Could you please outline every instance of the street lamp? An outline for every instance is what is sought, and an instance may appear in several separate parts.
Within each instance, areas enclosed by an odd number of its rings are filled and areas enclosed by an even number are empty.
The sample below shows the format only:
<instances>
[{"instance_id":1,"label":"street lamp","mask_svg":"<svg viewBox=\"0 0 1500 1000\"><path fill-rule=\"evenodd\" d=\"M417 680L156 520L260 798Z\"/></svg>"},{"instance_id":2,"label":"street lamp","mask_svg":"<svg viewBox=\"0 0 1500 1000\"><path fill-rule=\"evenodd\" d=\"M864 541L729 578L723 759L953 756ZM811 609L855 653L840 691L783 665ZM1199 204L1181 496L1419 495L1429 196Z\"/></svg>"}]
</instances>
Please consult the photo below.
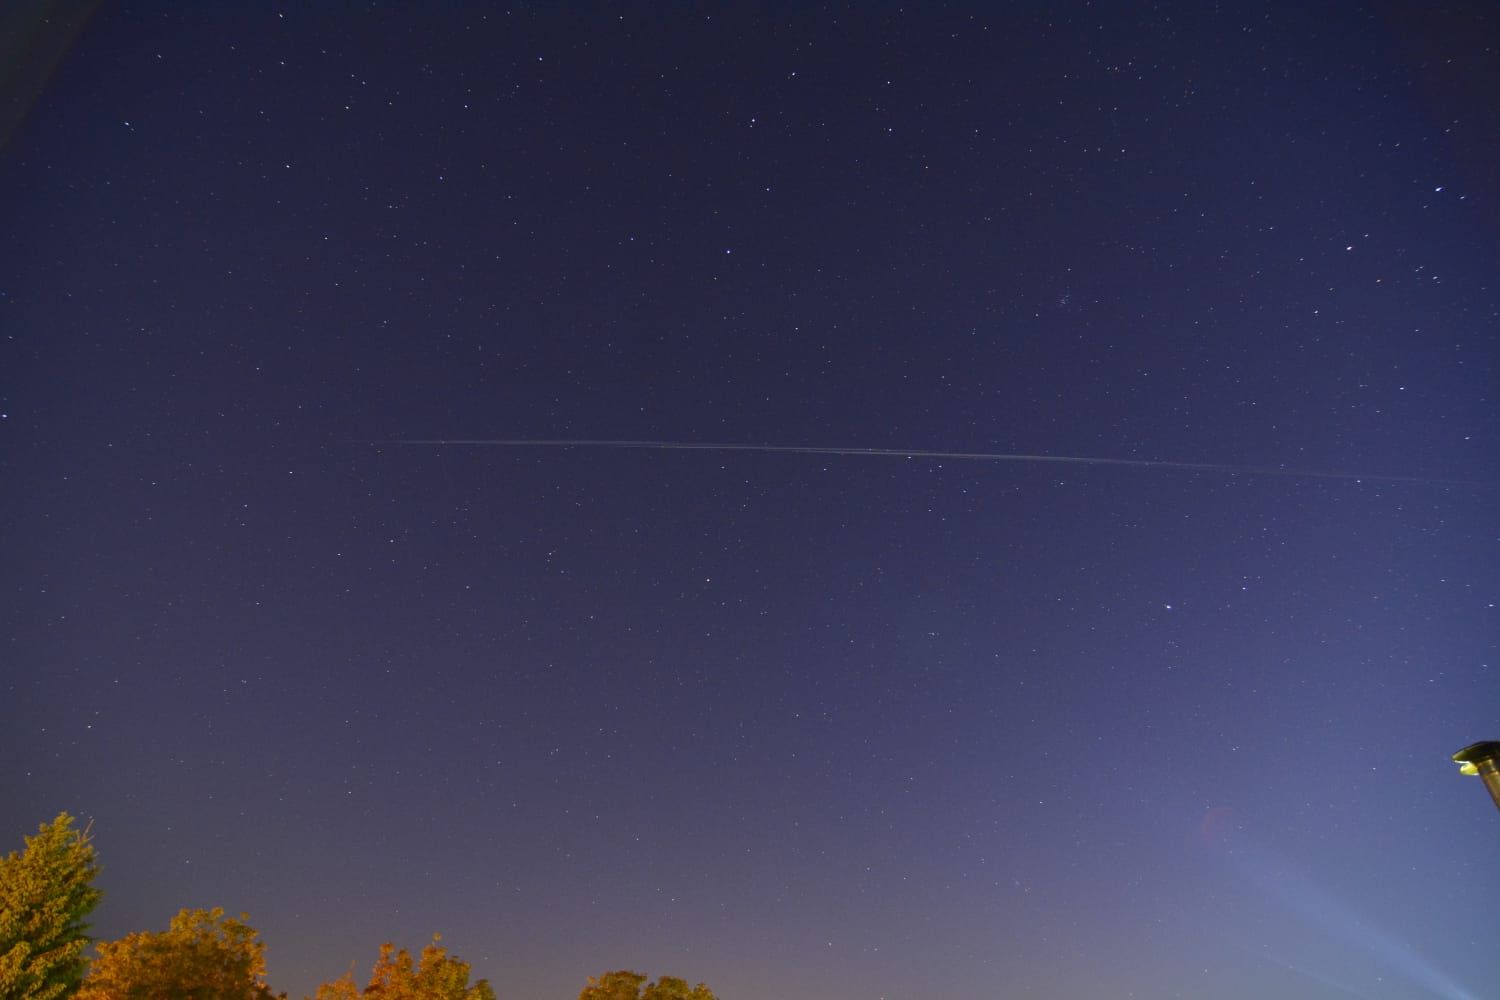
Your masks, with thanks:
<instances>
[{"instance_id":1,"label":"street lamp","mask_svg":"<svg viewBox=\"0 0 1500 1000\"><path fill-rule=\"evenodd\" d=\"M1468 746L1453 754L1451 759L1460 765L1461 774L1481 776L1497 808L1500 808L1500 741L1481 741Z\"/></svg>"}]
</instances>

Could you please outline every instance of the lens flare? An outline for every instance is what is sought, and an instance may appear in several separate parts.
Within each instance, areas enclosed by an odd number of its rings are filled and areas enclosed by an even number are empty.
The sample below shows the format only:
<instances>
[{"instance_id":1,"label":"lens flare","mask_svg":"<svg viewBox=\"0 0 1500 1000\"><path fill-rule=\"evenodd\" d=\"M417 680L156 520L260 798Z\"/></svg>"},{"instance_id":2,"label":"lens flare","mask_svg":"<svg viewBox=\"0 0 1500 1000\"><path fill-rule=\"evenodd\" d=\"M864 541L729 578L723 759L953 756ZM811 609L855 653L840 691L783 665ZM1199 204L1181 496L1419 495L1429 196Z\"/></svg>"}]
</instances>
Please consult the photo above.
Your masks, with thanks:
<instances>
[{"instance_id":1,"label":"lens flare","mask_svg":"<svg viewBox=\"0 0 1500 1000\"><path fill-rule=\"evenodd\" d=\"M1208 811L1199 827L1205 843L1213 847L1238 877L1252 885L1258 892L1312 924L1443 1000L1478 1000L1478 996L1463 987L1390 932L1374 924L1298 870L1285 859L1247 839L1241 831L1232 830L1232 813L1221 806ZM1357 993L1350 985L1329 979L1329 983L1347 992ZM1299 967L1287 966L1300 974L1327 978Z\"/></svg>"}]
</instances>

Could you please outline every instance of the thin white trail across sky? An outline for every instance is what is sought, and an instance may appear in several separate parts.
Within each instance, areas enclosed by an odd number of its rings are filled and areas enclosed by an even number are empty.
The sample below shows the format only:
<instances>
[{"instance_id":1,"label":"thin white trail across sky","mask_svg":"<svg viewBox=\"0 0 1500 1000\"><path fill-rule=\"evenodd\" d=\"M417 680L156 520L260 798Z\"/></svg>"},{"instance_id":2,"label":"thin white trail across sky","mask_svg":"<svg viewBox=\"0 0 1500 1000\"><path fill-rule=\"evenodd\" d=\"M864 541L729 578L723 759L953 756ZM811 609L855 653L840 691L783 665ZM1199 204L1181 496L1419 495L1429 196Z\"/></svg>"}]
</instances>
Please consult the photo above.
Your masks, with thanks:
<instances>
[{"instance_id":1,"label":"thin white trail across sky","mask_svg":"<svg viewBox=\"0 0 1500 1000\"><path fill-rule=\"evenodd\" d=\"M1001 463L1056 464L1147 468L1207 472L1232 475L1276 476L1293 478L1418 484L1439 486L1495 488L1497 484L1462 480L1301 469L1273 466L1247 466L1230 464L1038 454L971 452L907 449L639 440L567 439L405 439L379 443L407 446L447 447L542 448L554 449L577 448L631 450L738 452L947 460Z\"/></svg>"}]
</instances>

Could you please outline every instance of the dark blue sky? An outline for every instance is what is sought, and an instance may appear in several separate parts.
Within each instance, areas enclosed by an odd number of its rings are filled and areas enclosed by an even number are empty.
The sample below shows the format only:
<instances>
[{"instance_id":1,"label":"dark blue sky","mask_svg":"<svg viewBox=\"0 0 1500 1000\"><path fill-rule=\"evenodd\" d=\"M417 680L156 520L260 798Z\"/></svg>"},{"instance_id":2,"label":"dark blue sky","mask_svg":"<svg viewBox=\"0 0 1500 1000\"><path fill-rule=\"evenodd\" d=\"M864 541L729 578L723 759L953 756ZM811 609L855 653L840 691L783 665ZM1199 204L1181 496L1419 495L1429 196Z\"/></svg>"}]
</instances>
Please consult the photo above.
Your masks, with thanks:
<instances>
[{"instance_id":1,"label":"dark blue sky","mask_svg":"<svg viewBox=\"0 0 1500 1000\"><path fill-rule=\"evenodd\" d=\"M1500 191L1500 26L1486 6L1164 5L572 7L104 4L85 26L0 154L0 573L4 574L0 829L12 843L63 808L92 820L105 867L100 935L161 926L183 905L245 910L267 940L272 986L300 996L392 940L417 947L436 931L508 1000L574 996L588 974L625 966L708 981L723 998L1457 998L1493 995L1500 816L1446 758L1465 743L1499 737ZM848 455L394 444L426 438L639 440L1024 454L1192 463L1348 476Z\"/></svg>"}]
</instances>

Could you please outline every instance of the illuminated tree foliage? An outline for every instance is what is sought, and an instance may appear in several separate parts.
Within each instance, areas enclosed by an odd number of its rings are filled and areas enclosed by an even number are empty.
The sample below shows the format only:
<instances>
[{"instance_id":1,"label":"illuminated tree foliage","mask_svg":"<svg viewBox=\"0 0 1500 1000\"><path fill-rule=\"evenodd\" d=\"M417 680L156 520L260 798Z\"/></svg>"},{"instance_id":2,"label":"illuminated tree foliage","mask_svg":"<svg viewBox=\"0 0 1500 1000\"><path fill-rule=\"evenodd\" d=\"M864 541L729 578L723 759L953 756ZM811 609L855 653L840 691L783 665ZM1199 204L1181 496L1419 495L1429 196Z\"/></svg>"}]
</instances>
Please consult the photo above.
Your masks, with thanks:
<instances>
[{"instance_id":1,"label":"illuminated tree foliage","mask_svg":"<svg viewBox=\"0 0 1500 1000\"><path fill-rule=\"evenodd\" d=\"M137 932L115 942L103 943L78 996L79 1000L277 1000L265 983L264 944L242 914L240 919L225 916L221 907L210 910L183 910L173 918L166 932Z\"/></svg>"},{"instance_id":2,"label":"illuminated tree foliage","mask_svg":"<svg viewBox=\"0 0 1500 1000\"><path fill-rule=\"evenodd\" d=\"M98 872L91 838L65 813L25 840L25 850L0 857L0 1000L212 1000L286 1000L285 994L274 994L265 983L265 946L244 915L228 918L222 908L181 910L163 932L139 932L97 946L98 955L91 966L83 954L88 941L84 919L102 895L91 885ZM417 957L389 943L382 945L367 985L360 990L352 972L317 987L314 1000L497 1000L487 979L470 982L471 965L446 953L437 934ZM589 979L578 1000L717 1000L705 983L691 986L684 980L666 975L651 983L645 974L620 969Z\"/></svg>"},{"instance_id":3,"label":"illuminated tree foliage","mask_svg":"<svg viewBox=\"0 0 1500 1000\"><path fill-rule=\"evenodd\" d=\"M392 943L382 945L368 984L362 992L356 988L352 972L337 980L318 987L315 1000L358 1000L362 997L371 1000L495 1000L495 994L485 979L469 984L471 966L456 957L450 957L439 944L440 936L435 935L432 943L425 947L416 963L406 949L396 950Z\"/></svg>"},{"instance_id":4,"label":"illuminated tree foliage","mask_svg":"<svg viewBox=\"0 0 1500 1000\"><path fill-rule=\"evenodd\" d=\"M675 977L663 976L653 983L647 983L647 976L633 971L620 970L606 973L597 977L590 977L589 983L579 995L579 1000L717 1000L711 990L702 982L691 988L686 981Z\"/></svg>"},{"instance_id":5,"label":"illuminated tree foliage","mask_svg":"<svg viewBox=\"0 0 1500 1000\"><path fill-rule=\"evenodd\" d=\"M93 847L87 832L73 829L71 816L63 812L51 824L43 824L36 835L25 839L25 850L0 857L0 1000L60 1000L75 994L88 966L83 953L89 939L84 919L101 897L91 883L98 873Z\"/></svg>"}]
</instances>

